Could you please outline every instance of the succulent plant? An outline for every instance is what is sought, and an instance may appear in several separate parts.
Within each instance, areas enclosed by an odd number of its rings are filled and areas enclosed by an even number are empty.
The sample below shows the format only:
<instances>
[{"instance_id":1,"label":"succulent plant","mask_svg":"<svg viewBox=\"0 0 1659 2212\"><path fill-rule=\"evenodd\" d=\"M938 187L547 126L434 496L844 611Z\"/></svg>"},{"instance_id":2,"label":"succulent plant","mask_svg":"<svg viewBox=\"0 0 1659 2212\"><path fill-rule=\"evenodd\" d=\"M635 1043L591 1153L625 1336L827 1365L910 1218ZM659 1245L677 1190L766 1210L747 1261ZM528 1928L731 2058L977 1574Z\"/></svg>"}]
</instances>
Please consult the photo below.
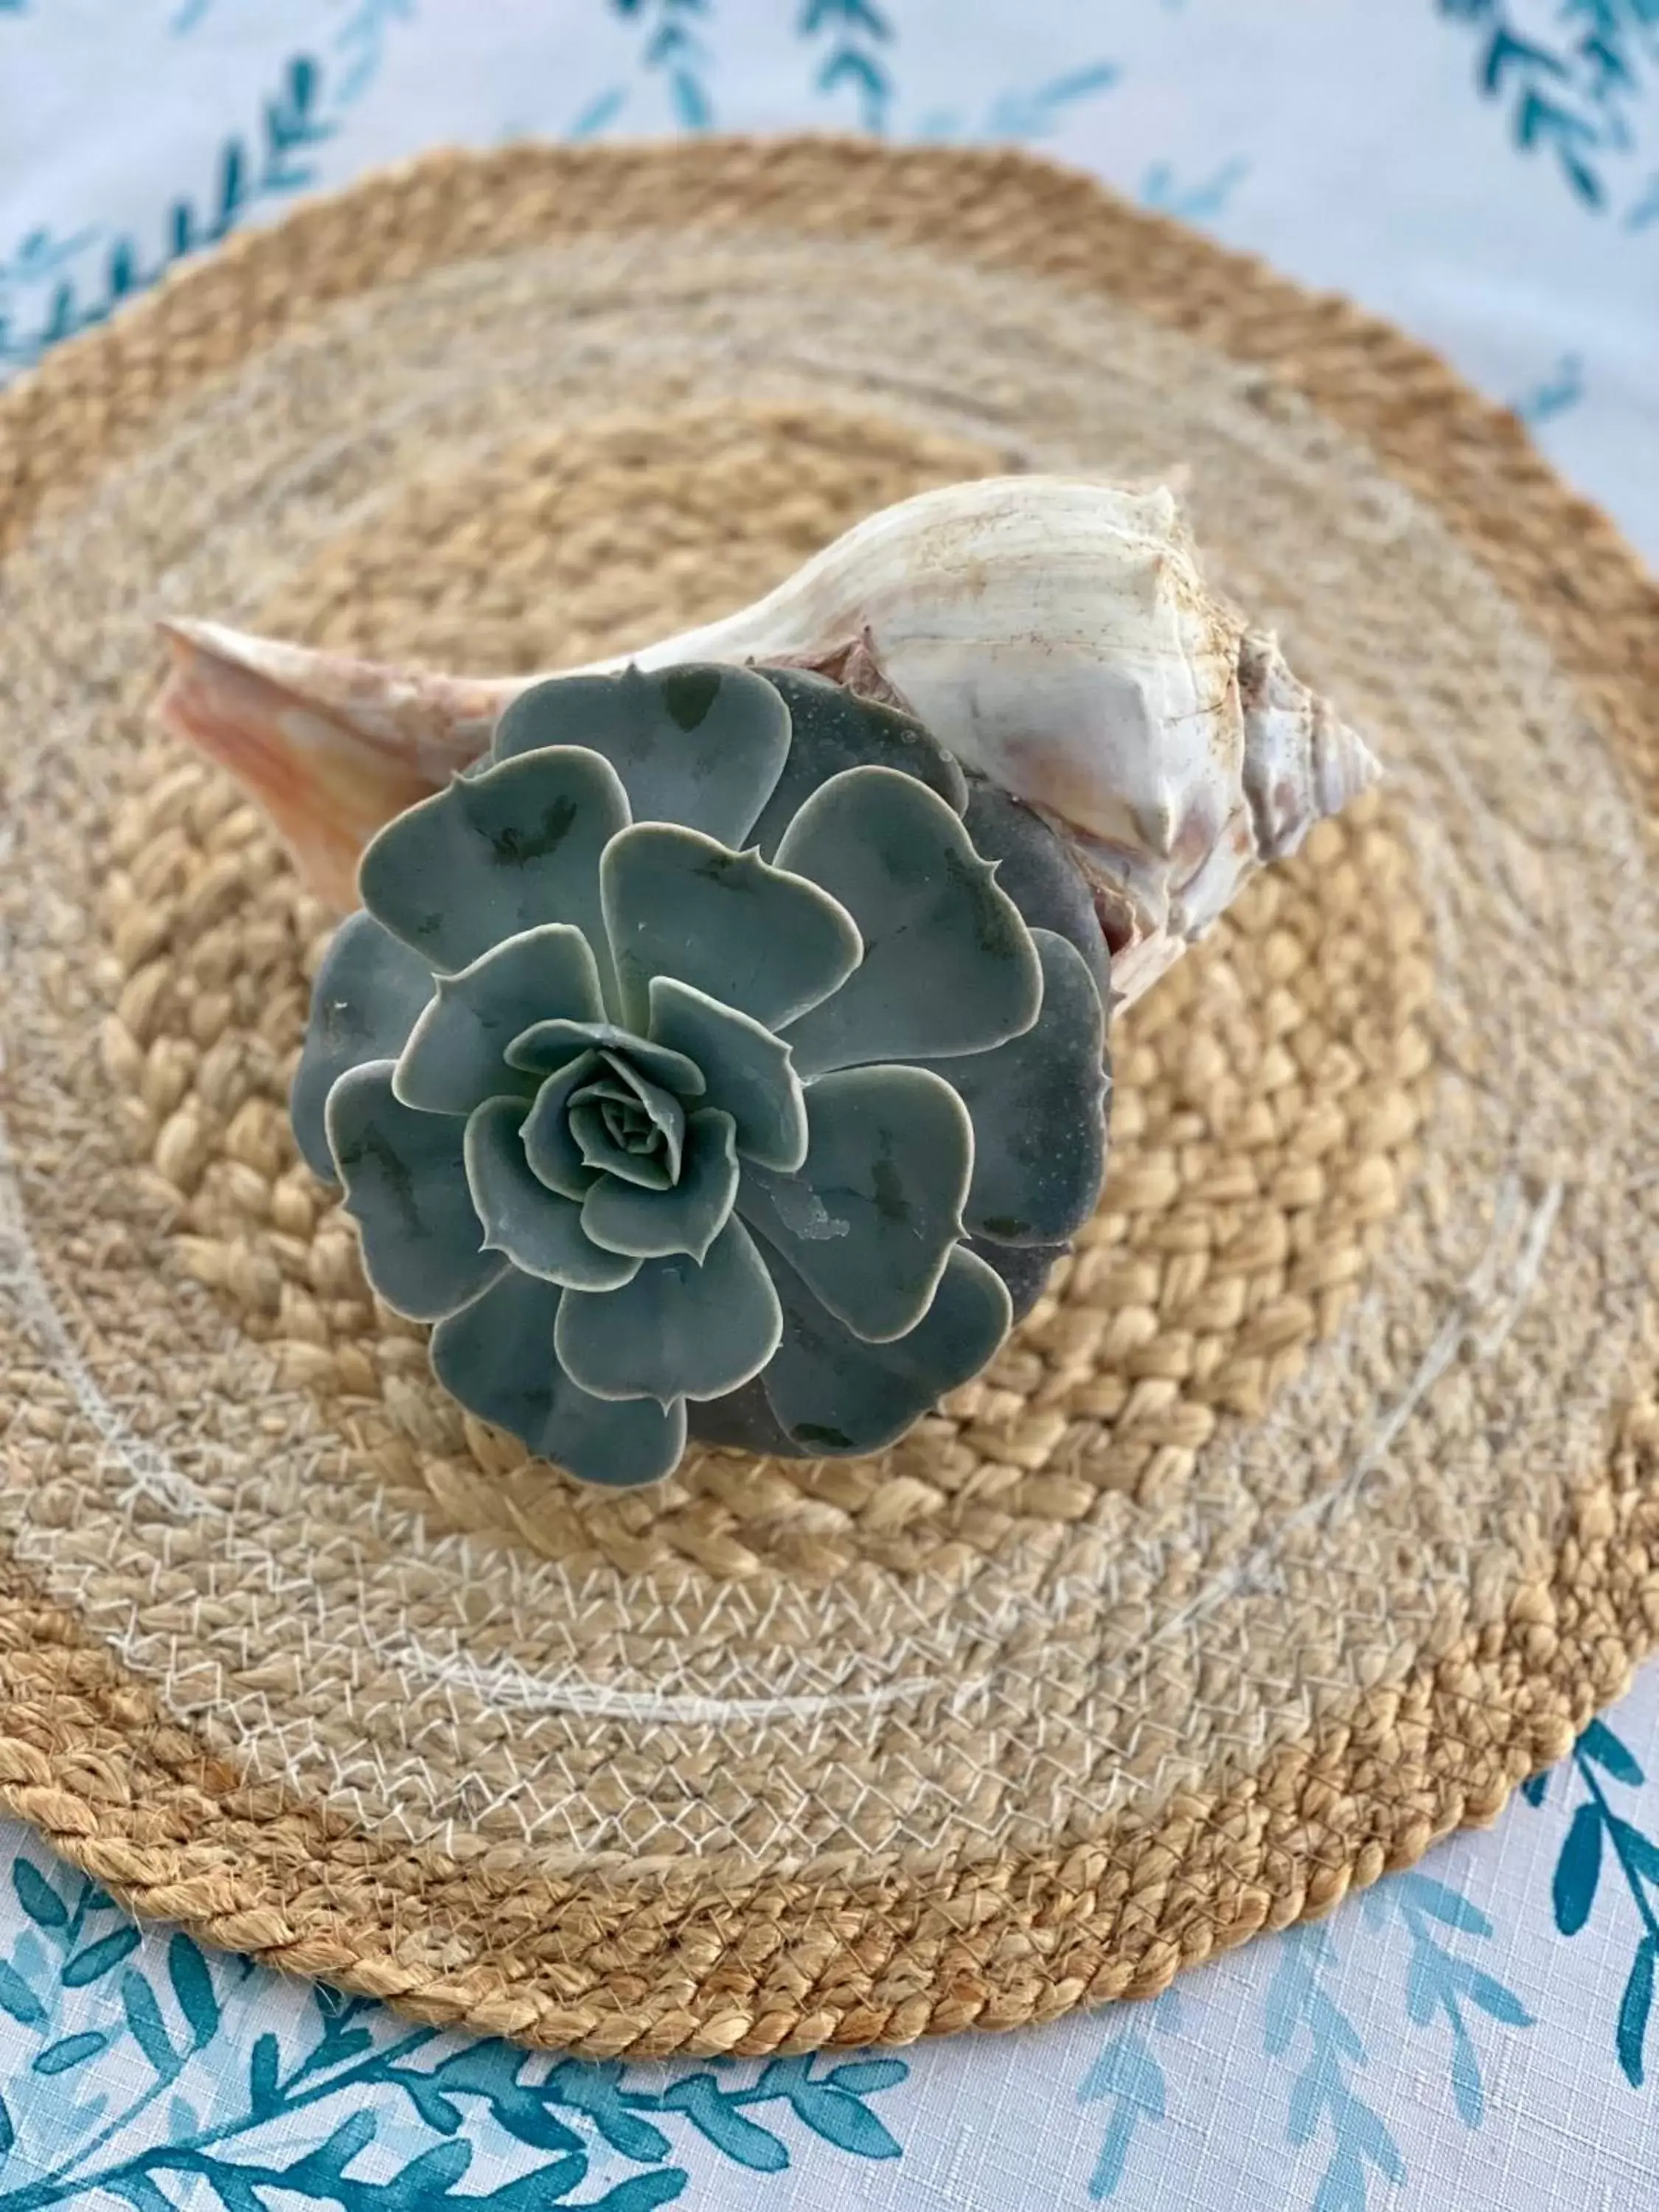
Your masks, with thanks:
<instances>
[{"instance_id":1,"label":"succulent plant","mask_svg":"<svg viewBox=\"0 0 1659 2212\"><path fill-rule=\"evenodd\" d=\"M1097 1197L1103 1154L1105 955L1088 887L1057 838L1000 789L972 782L916 721L800 671L695 665L550 680L520 695L501 718L488 756L380 830L362 855L356 911L325 952L291 1101L297 1140L315 1172L342 1183L371 1284L392 1310L431 1324L434 1371L459 1402L586 1481L630 1486L669 1474L690 1434L759 1451L811 1456L878 1449L990 1358Z\"/></svg>"}]
</instances>

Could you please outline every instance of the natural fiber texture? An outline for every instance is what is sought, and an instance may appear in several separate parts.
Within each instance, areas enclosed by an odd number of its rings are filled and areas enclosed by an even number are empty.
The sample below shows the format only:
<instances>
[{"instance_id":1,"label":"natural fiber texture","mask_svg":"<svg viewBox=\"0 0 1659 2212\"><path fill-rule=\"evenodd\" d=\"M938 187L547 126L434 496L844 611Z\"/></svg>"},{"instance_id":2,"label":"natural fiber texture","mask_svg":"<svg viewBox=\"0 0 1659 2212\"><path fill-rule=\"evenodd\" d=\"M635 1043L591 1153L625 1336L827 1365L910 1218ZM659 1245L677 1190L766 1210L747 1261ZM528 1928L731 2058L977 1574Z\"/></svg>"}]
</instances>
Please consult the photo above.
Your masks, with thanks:
<instances>
[{"instance_id":1,"label":"natural fiber texture","mask_svg":"<svg viewBox=\"0 0 1659 2212\"><path fill-rule=\"evenodd\" d=\"M1609 530L1556 487L1515 427L1395 335L1015 157L708 145L429 161L218 254L0 400L10 725L0 752L19 848L1 896L9 1172L0 1194L0 1531L12 1554L0 1625L0 1792L143 1911L441 2018L598 2053L799 2048L1034 2019L1129 1991L1405 1862L1554 1755L1659 1632L1655 1184L1659 605ZM1152 473L1181 462L1217 574L1379 743L1391 784L1273 872L1121 1027L1110 1180L1099 1216L999 1362L894 1450L868 1462L776 1464L705 1452L659 1492L592 1495L456 1412L428 1378L422 1334L374 1308L347 1226L295 1158L282 1104L325 917L228 785L141 733L157 665L143 624L163 605L435 665L526 669L622 648L749 599L860 514L926 484L1008 466Z\"/></svg>"}]
</instances>

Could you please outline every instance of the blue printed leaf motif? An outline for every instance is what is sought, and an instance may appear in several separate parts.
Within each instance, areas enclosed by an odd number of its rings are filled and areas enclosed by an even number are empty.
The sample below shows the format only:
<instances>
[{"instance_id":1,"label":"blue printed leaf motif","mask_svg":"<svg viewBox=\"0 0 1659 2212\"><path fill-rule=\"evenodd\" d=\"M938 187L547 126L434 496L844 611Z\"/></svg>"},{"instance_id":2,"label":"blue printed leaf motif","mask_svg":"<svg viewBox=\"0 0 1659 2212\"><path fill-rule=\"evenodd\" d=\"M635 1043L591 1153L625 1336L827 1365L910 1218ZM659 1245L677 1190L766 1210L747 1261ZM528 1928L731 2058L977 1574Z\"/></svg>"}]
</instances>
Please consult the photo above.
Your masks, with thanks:
<instances>
[{"instance_id":1,"label":"blue printed leaf motif","mask_svg":"<svg viewBox=\"0 0 1659 2212\"><path fill-rule=\"evenodd\" d=\"M24 2026L40 2026L46 2021L47 2014L40 2001L28 1983L9 1965L0 1960L0 2008Z\"/></svg>"},{"instance_id":2,"label":"blue printed leaf motif","mask_svg":"<svg viewBox=\"0 0 1659 2212\"><path fill-rule=\"evenodd\" d=\"M1409 1871L1395 1878L1399 1892L1441 1923L1462 1932L1488 1938L1494 1933L1492 1922L1479 1908L1443 1883L1419 1871Z\"/></svg>"},{"instance_id":3,"label":"blue printed leaf motif","mask_svg":"<svg viewBox=\"0 0 1659 2212\"><path fill-rule=\"evenodd\" d=\"M58 1974L104 2008L104 2024L60 2035L31 2061L40 2075L104 2078L96 2063L125 2028L154 2075L127 2110L109 2119L107 2096L62 2097L52 2109L60 2142L83 2146L48 2184L0 2191L0 2212L46 2212L49 2206L121 2201L143 2212L216 2201L227 2212L266 2212L295 2197L337 2203L342 2212L417 2212L447 2202L501 2212L536 2212L579 2198L582 2212L648 2212L682 2196L690 2177L673 2153L672 2122L750 2171L776 2172L789 2165L789 2148L744 2108L783 2105L825 2144L867 2160L894 2157L899 2146L865 2100L908 2078L906 2063L891 2057L854 2057L829 2069L811 2057L772 2063L750 2087L741 2062L717 2063L669 2084L647 2087L623 2063L546 2062L494 2039L459 2047L445 2040L420 2070L409 2059L438 2033L397 2021L372 2002L314 1987L301 2043L286 2069L277 2033L259 2032L247 2052L246 2075L225 2067L240 1987L234 1965L216 1966L183 1935L153 1939L169 1987L131 1963L136 1933L124 1922L90 1941L79 1940L88 1914L116 1909L89 1881L70 1896L36 1868L14 1884L32 1899L64 1961ZM471 2096L484 2100L496 2125L544 2154L514 2179L482 2192L460 2188L475 2159L462 2106ZM54 1962L32 1933L18 1937L0 1986L25 2026L46 2027L52 2014L34 1985ZM209 2089L209 2119L176 2094L167 2103L165 2136L144 2142L118 2133L180 2075ZM380 2130L378 2171L351 2171L399 2094L431 2136L410 2144ZM340 2096L343 2101L314 2115L325 2140L308 2150L309 2119L284 2164L272 2124L291 2112ZM645 2171L591 2172L595 2154L627 2159ZM169 1995L186 2033L162 2011ZM100 2168L89 2154L111 2146Z\"/></svg>"},{"instance_id":4,"label":"blue printed leaf motif","mask_svg":"<svg viewBox=\"0 0 1659 2212\"><path fill-rule=\"evenodd\" d=\"M1293 2146L1301 2148L1311 2141L1317 2128L1320 2114L1334 2087L1333 2071L1328 2059L1318 2058L1300 2075L1292 2087L1288 2108L1287 2138Z\"/></svg>"},{"instance_id":5,"label":"blue printed leaf motif","mask_svg":"<svg viewBox=\"0 0 1659 2212\"><path fill-rule=\"evenodd\" d=\"M1550 52L1514 34L1505 27L1500 27L1493 34L1488 45L1482 71L1482 88L1489 93L1498 91L1506 71L1515 65L1540 67L1557 76L1565 76L1565 66Z\"/></svg>"},{"instance_id":6,"label":"blue printed leaf motif","mask_svg":"<svg viewBox=\"0 0 1659 2212\"><path fill-rule=\"evenodd\" d=\"M780 2172L789 2165L788 2149L775 2134L750 2121L730 2103L712 2074L699 2073L681 2079L662 2095L662 2109L683 2111L709 2142L751 2172Z\"/></svg>"},{"instance_id":7,"label":"blue printed leaf motif","mask_svg":"<svg viewBox=\"0 0 1659 2212\"><path fill-rule=\"evenodd\" d=\"M1313 2212L1366 2212L1366 2185L1363 2162L1356 2155L1339 2148L1313 2199Z\"/></svg>"},{"instance_id":8,"label":"blue printed leaf motif","mask_svg":"<svg viewBox=\"0 0 1659 2212\"><path fill-rule=\"evenodd\" d=\"M88 1984L109 1972L136 1948L140 1940L139 1930L131 1925L118 1929L83 1948L66 1962L61 1976L63 1986L71 1988Z\"/></svg>"},{"instance_id":9,"label":"blue printed leaf motif","mask_svg":"<svg viewBox=\"0 0 1659 2212\"><path fill-rule=\"evenodd\" d=\"M826 2083L803 2083L789 2100L800 2120L817 2135L842 2149L872 2160L901 2156L901 2147L878 2118L859 2099Z\"/></svg>"},{"instance_id":10,"label":"blue printed leaf motif","mask_svg":"<svg viewBox=\"0 0 1659 2212\"><path fill-rule=\"evenodd\" d=\"M1101 2149L1089 2184L1089 2195L1097 2202L1114 2195L1123 2178L1139 2123L1138 2110L1127 2101L1114 2109L1103 2139Z\"/></svg>"},{"instance_id":11,"label":"blue printed leaf motif","mask_svg":"<svg viewBox=\"0 0 1659 2212\"><path fill-rule=\"evenodd\" d=\"M1460 2118L1467 2128L1475 2130L1481 2125L1485 2111L1484 2089L1474 2049L1466 2034L1455 2039L1452 2059L1451 2075L1454 2099Z\"/></svg>"},{"instance_id":12,"label":"blue printed leaf motif","mask_svg":"<svg viewBox=\"0 0 1659 2212\"><path fill-rule=\"evenodd\" d=\"M1443 1975L1433 1952L1419 1948L1414 1952L1408 1969L1407 1988L1407 2008L1408 2019L1414 2026L1424 2027L1431 2021L1440 2004L1444 1986Z\"/></svg>"},{"instance_id":13,"label":"blue printed leaf motif","mask_svg":"<svg viewBox=\"0 0 1659 2212\"><path fill-rule=\"evenodd\" d=\"M583 2155L562 2157L490 2192L487 2201L495 2212L539 2212L547 2203L562 2203L586 2176L588 2160ZM683 2187L684 2176L679 2176ZM593 2200L595 2204L605 2200Z\"/></svg>"},{"instance_id":14,"label":"blue printed leaf motif","mask_svg":"<svg viewBox=\"0 0 1659 2212\"><path fill-rule=\"evenodd\" d=\"M398 2075L399 2083L423 2122L443 2135L453 2135L462 2124L462 2115L459 2107L422 2076L407 2072Z\"/></svg>"},{"instance_id":15,"label":"blue printed leaf motif","mask_svg":"<svg viewBox=\"0 0 1659 2212\"><path fill-rule=\"evenodd\" d=\"M1616 1816L1610 1816L1609 1826L1621 1857L1626 1864L1650 1881L1659 1884L1659 1845L1631 1823Z\"/></svg>"},{"instance_id":16,"label":"blue printed leaf motif","mask_svg":"<svg viewBox=\"0 0 1659 2212\"><path fill-rule=\"evenodd\" d=\"M0 358L28 361L77 331L104 321L122 299L156 281L167 264L224 237L259 201L305 189L315 181L313 170L291 159L296 149L319 143L332 135L336 122L320 113L321 72L313 58L300 54L285 64L278 93L263 104L262 139L232 137L219 149L211 193L200 210L186 199L177 200L167 212L161 265L153 265L131 237L112 240L104 256L102 277L85 298L75 274L100 237L91 229L60 243L44 233L32 234L1 276L39 287L47 277L58 277L37 328L23 338L9 337L0 319ZM360 14L372 8L404 7L405 0L362 0ZM335 107L347 104L340 89L335 94Z\"/></svg>"},{"instance_id":17,"label":"blue printed leaf motif","mask_svg":"<svg viewBox=\"0 0 1659 2212\"><path fill-rule=\"evenodd\" d=\"M684 2169L674 2167L632 2177L617 2185L601 2197L592 2201L592 2212L653 2212L653 2208L678 2198L687 2185L690 2178Z\"/></svg>"},{"instance_id":18,"label":"blue printed leaf motif","mask_svg":"<svg viewBox=\"0 0 1659 2212\"><path fill-rule=\"evenodd\" d=\"M102 2052L112 2039L108 2032L87 2031L56 2041L40 2052L33 2062L32 2070L38 2074L50 2076L74 2069Z\"/></svg>"},{"instance_id":19,"label":"blue printed leaf motif","mask_svg":"<svg viewBox=\"0 0 1659 2212\"><path fill-rule=\"evenodd\" d=\"M1379 2116L1362 2103L1351 2112L1346 2122L1352 2141L1391 2181L1401 2184L1407 2179L1407 2168L1396 2140Z\"/></svg>"},{"instance_id":20,"label":"blue printed leaf motif","mask_svg":"<svg viewBox=\"0 0 1659 2212\"><path fill-rule=\"evenodd\" d=\"M541 2149L574 2151L583 2148L581 2138L556 2117L541 2097L517 2080L526 2056L494 2040L464 2051L445 2062L432 2078L451 2095L466 2092L487 2097L495 2124L517 2140ZM398 2076L407 2090L410 2078L406 2074Z\"/></svg>"},{"instance_id":21,"label":"blue printed leaf motif","mask_svg":"<svg viewBox=\"0 0 1659 2212\"><path fill-rule=\"evenodd\" d=\"M1556 1866L1553 1886L1553 1912L1559 1930L1566 1936L1575 1934L1584 1926L1593 1904L1600 1874L1603 1823L1599 1808L1592 1802L1578 1806Z\"/></svg>"},{"instance_id":22,"label":"blue printed leaf motif","mask_svg":"<svg viewBox=\"0 0 1659 2212\"><path fill-rule=\"evenodd\" d=\"M15 2143L15 2134L9 2111L3 2096L0 2096L0 2159L3 2159Z\"/></svg>"},{"instance_id":23,"label":"blue printed leaf motif","mask_svg":"<svg viewBox=\"0 0 1659 2212\"><path fill-rule=\"evenodd\" d=\"M1643 1770L1621 1739L1601 1719L1593 1717L1577 1741L1580 1751L1618 1782L1634 1787L1641 1787L1644 1779Z\"/></svg>"},{"instance_id":24,"label":"blue printed leaf motif","mask_svg":"<svg viewBox=\"0 0 1659 2212\"><path fill-rule=\"evenodd\" d=\"M280 2053L276 2036L266 2032L256 2039L250 2055L249 2069L249 2097L251 2112L259 2113L273 2107L278 2100L278 2083Z\"/></svg>"},{"instance_id":25,"label":"blue printed leaf motif","mask_svg":"<svg viewBox=\"0 0 1659 2212\"><path fill-rule=\"evenodd\" d=\"M182 2055L174 2049L148 1978L137 1970L130 1970L121 1979L121 2000L128 2027L139 2047L162 2081L175 2078L183 2063Z\"/></svg>"},{"instance_id":26,"label":"blue printed leaf motif","mask_svg":"<svg viewBox=\"0 0 1659 2212\"><path fill-rule=\"evenodd\" d=\"M434 2196L448 2191L470 2166L473 2154L471 2144L464 2138L455 2138L437 2144L404 2165L391 2185L396 2195L383 2201L390 2212L394 2205L407 2206L413 2212L430 2203Z\"/></svg>"},{"instance_id":27,"label":"blue printed leaf motif","mask_svg":"<svg viewBox=\"0 0 1659 2212\"><path fill-rule=\"evenodd\" d=\"M1617 2024L1617 2048L1620 2067L1633 2087L1642 2087L1644 2079L1644 2047L1654 1992L1656 1957L1659 1957L1659 1942L1650 1932L1638 1943L1624 1991Z\"/></svg>"},{"instance_id":28,"label":"blue printed leaf motif","mask_svg":"<svg viewBox=\"0 0 1659 2212\"><path fill-rule=\"evenodd\" d=\"M1132 2027L1120 2031L1101 2051L1077 2089L1079 2103L1110 2097L1113 2103L1089 2187L1091 2197L1098 2202L1115 2194L1124 2176L1138 2130L1145 2121L1161 2122L1166 2116L1166 2077L1146 2035ZM1149 2016L1156 2026L1171 2026L1176 2021L1172 1992L1167 1992L1153 2004Z\"/></svg>"},{"instance_id":29,"label":"blue printed leaf motif","mask_svg":"<svg viewBox=\"0 0 1659 2212\"><path fill-rule=\"evenodd\" d=\"M566 130L564 135L568 141L580 142L597 137L614 121L626 105L628 95L626 88L612 87L599 95L584 106Z\"/></svg>"},{"instance_id":30,"label":"blue printed leaf motif","mask_svg":"<svg viewBox=\"0 0 1659 2212\"><path fill-rule=\"evenodd\" d=\"M168 1947L167 1959L169 1976L175 1998L193 2033L197 2049L204 2049L212 2040L220 2025L220 2008L209 1968L199 1948L190 1937L179 1932L173 1936Z\"/></svg>"},{"instance_id":31,"label":"blue printed leaf motif","mask_svg":"<svg viewBox=\"0 0 1659 2212\"><path fill-rule=\"evenodd\" d=\"M1157 2118L1164 2118L1165 2079L1144 2037L1131 2029L1120 2033L1099 2054L1078 2090L1079 2101L1091 2101L1110 2094L1125 2099Z\"/></svg>"},{"instance_id":32,"label":"blue printed leaf motif","mask_svg":"<svg viewBox=\"0 0 1659 2212\"><path fill-rule=\"evenodd\" d=\"M68 1926L69 1909L55 1888L28 1860L20 1857L14 1861L12 1874L13 1887L24 1911L40 1926L60 1929Z\"/></svg>"},{"instance_id":33,"label":"blue printed leaf motif","mask_svg":"<svg viewBox=\"0 0 1659 2212\"><path fill-rule=\"evenodd\" d=\"M1333 2010L1328 2018L1322 2021L1323 2032L1328 2035L1334 2047L1354 2063L1363 2063L1365 2056L1364 2047L1357 2032L1344 2014Z\"/></svg>"},{"instance_id":34,"label":"blue printed leaf motif","mask_svg":"<svg viewBox=\"0 0 1659 2212\"><path fill-rule=\"evenodd\" d=\"M1533 2025L1533 2018L1520 2001L1504 1984L1481 1971L1458 1962L1455 1969L1459 1982L1471 2001L1489 2016L1506 2025L1521 2028Z\"/></svg>"},{"instance_id":35,"label":"blue printed leaf motif","mask_svg":"<svg viewBox=\"0 0 1659 2212\"><path fill-rule=\"evenodd\" d=\"M1530 1806L1536 1808L1545 1801L1553 1770L1547 1769L1531 1777L1522 1784L1522 1795Z\"/></svg>"},{"instance_id":36,"label":"blue printed leaf motif","mask_svg":"<svg viewBox=\"0 0 1659 2212\"><path fill-rule=\"evenodd\" d=\"M672 2147L668 2136L623 2104L623 2069L617 2062L562 2062L552 2070L544 2088L569 2106L587 2115L607 2143L636 2162L648 2163L665 2157Z\"/></svg>"},{"instance_id":37,"label":"blue printed leaf motif","mask_svg":"<svg viewBox=\"0 0 1659 2212\"><path fill-rule=\"evenodd\" d=\"M375 2136L379 2124L375 2113L359 2110L337 2127L324 2143L284 2170L284 2180L289 2187L306 2189L315 2194L332 2193L332 2185L342 2179L345 2168Z\"/></svg>"},{"instance_id":38,"label":"blue printed leaf motif","mask_svg":"<svg viewBox=\"0 0 1659 2212\"><path fill-rule=\"evenodd\" d=\"M1285 1946L1266 1999L1264 2029L1264 2051L1269 2057L1279 2058L1286 2055L1293 2040L1300 2014L1302 1972L1294 1950Z\"/></svg>"}]
</instances>

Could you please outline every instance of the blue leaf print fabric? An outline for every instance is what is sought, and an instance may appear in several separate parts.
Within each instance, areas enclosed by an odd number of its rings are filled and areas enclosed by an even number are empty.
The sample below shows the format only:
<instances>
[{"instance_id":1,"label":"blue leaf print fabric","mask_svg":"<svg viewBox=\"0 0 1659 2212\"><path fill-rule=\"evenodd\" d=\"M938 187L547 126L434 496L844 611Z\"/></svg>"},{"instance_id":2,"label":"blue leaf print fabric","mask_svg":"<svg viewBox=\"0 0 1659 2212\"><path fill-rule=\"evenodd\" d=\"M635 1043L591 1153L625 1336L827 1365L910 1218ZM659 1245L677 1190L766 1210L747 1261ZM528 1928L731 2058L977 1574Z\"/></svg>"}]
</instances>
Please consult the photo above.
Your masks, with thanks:
<instances>
[{"instance_id":1,"label":"blue leaf print fabric","mask_svg":"<svg viewBox=\"0 0 1659 2212\"><path fill-rule=\"evenodd\" d=\"M124 2204L141 2212L400 2212L424 2206L720 2208L720 2212L1184 2212L1193 2205L1352 2212L1659 2203L1659 1678L1650 1674L1485 1835L1458 1837L1320 1923L1262 1936L1150 2001L1007 2037L767 2061L589 2063L447 2035L128 1921L107 1895L19 1826L0 1824L0 2212ZM1036 148L1317 286L1345 289L1449 354L1650 552L1659 550L1659 0L0 0L0 377L21 372L193 252L423 145L789 128Z\"/></svg>"},{"instance_id":2,"label":"blue leaf print fabric","mask_svg":"<svg viewBox=\"0 0 1659 2212\"><path fill-rule=\"evenodd\" d=\"M5 1832L16 1927L0 1980L0 2003L15 2029L0 2047L0 2212L120 2200L149 2212L205 2202L258 2212L271 2193L355 2212L411 2212L454 2196L510 2211L568 2203L635 2212L681 2197L695 2168L726 2177L787 2174L808 2148L860 2162L897 2160L902 2148L875 2104L908 2077L902 2058L787 2060L651 2069L536 2057L495 2040L463 2040L401 2021L370 2001L278 1982L245 1960L209 1956L185 1933L140 1935L91 1881L48 1863L19 1832Z\"/></svg>"}]
</instances>

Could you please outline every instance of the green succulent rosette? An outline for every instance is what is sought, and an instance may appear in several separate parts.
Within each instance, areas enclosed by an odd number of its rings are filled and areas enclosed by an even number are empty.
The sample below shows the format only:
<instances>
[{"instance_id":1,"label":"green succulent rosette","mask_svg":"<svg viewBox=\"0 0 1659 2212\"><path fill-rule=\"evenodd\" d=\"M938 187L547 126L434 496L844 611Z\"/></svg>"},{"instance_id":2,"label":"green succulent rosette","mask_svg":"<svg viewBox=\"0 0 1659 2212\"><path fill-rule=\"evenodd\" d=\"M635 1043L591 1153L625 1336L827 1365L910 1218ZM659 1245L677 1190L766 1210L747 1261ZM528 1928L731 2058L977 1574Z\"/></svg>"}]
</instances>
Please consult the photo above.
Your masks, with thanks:
<instances>
[{"instance_id":1,"label":"green succulent rosette","mask_svg":"<svg viewBox=\"0 0 1659 2212\"><path fill-rule=\"evenodd\" d=\"M319 975L291 1103L299 1146L315 1172L342 1185L373 1286L391 1309L430 1324L434 1371L460 1403L587 1482L641 1485L672 1471L688 1437L787 1455L853 1455L884 1447L990 1358L1097 1200L1103 1159L1105 954L1085 885L1060 845L1034 816L960 769L916 722L800 672L693 665L542 683L505 712L486 760L385 827L363 855L359 910L335 934Z\"/></svg>"}]
</instances>

